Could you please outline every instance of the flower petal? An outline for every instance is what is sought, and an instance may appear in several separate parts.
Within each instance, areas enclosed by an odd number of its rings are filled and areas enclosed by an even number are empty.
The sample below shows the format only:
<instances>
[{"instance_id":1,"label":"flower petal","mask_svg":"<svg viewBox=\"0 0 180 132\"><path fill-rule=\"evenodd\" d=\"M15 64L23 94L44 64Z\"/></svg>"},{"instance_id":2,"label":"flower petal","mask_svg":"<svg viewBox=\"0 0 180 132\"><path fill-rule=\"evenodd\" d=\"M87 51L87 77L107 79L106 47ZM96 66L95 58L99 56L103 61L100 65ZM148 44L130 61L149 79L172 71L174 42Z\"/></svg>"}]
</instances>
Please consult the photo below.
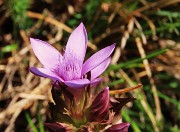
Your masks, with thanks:
<instances>
[{"instance_id":1,"label":"flower petal","mask_svg":"<svg viewBox=\"0 0 180 132\"><path fill-rule=\"evenodd\" d=\"M91 83L91 87L93 87L99 84L102 79L103 78L96 78L92 80Z\"/></svg>"},{"instance_id":2,"label":"flower petal","mask_svg":"<svg viewBox=\"0 0 180 132\"><path fill-rule=\"evenodd\" d=\"M66 132L65 126L64 126L59 123L45 123L44 125L52 132L58 132L58 131L62 132Z\"/></svg>"},{"instance_id":3,"label":"flower petal","mask_svg":"<svg viewBox=\"0 0 180 132\"><path fill-rule=\"evenodd\" d=\"M72 54L73 53L76 57L77 58L81 61L81 66L83 63L86 51L87 45L87 33L85 28L82 22L71 34L68 40L66 47L65 54L70 54L68 53Z\"/></svg>"},{"instance_id":4,"label":"flower petal","mask_svg":"<svg viewBox=\"0 0 180 132\"><path fill-rule=\"evenodd\" d=\"M93 69L91 71L91 80L93 80L97 77L104 72L109 65L111 60L110 56L109 58L108 58L103 62L99 65Z\"/></svg>"},{"instance_id":5,"label":"flower petal","mask_svg":"<svg viewBox=\"0 0 180 132\"><path fill-rule=\"evenodd\" d=\"M61 61L62 57L62 56L59 52L58 50L57 50L49 44L43 41L36 39L30 38L30 43L31 41L32 48L36 56L39 60L44 66L45 67L49 69L51 69L55 67L57 66L55 65L59 64L57 63Z\"/></svg>"},{"instance_id":6,"label":"flower petal","mask_svg":"<svg viewBox=\"0 0 180 132\"><path fill-rule=\"evenodd\" d=\"M101 50L94 54L83 64L82 75L83 75L85 74L99 65L111 55L115 47L115 44L111 45Z\"/></svg>"},{"instance_id":7,"label":"flower petal","mask_svg":"<svg viewBox=\"0 0 180 132\"><path fill-rule=\"evenodd\" d=\"M90 81L87 79L78 79L76 80L64 81L64 82L68 87L73 88L82 88L88 85L89 83L90 85Z\"/></svg>"},{"instance_id":8,"label":"flower petal","mask_svg":"<svg viewBox=\"0 0 180 132\"><path fill-rule=\"evenodd\" d=\"M114 125L113 125L104 132L128 132L128 129L130 125L130 123L122 123Z\"/></svg>"},{"instance_id":9,"label":"flower petal","mask_svg":"<svg viewBox=\"0 0 180 132\"><path fill-rule=\"evenodd\" d=\"M54 73L47 69L43 68L38 68L32 67L28 69L31 70L29 71L36 75L43 77L52 79L54 81L58 80L59 81L64 82L63 79L62 79Z\"/></svg>"},{"instance_id":10,"label":"flower petal","mask_svg":"<svg viewBox=\"0 0 180 132\"><path fill-rule=\"evenodd\" d=\"M90 105L90 110L89 117L88 117L90 121L101 121L105 119L106 115L107 115L110 108L111 107L109 97L109 87L107 87L103 89L96 97L93 101L91 107Z\"/></svg>"}]
</instances>

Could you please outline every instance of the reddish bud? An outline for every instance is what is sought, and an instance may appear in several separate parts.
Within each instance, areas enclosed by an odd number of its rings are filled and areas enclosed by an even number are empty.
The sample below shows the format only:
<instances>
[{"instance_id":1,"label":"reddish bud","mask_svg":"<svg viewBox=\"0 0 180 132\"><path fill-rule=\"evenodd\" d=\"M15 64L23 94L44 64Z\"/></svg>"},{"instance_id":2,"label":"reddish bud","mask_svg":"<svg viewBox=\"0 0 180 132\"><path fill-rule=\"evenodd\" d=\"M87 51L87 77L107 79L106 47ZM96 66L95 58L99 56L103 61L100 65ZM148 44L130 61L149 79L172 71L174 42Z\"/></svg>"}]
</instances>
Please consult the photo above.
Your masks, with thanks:
<instances>
[{"instance_id":1,"label":"reddish bud","mask_svg":"<svg viewBox=\"0 0 180 132\"><path fill-rule=\"evenodd\" d=\"M107 132L128 132L128 129L130 125L129 123L121 123L119 124L113 125L109 128L105 131Z\"/></svg>"}]
</instances>

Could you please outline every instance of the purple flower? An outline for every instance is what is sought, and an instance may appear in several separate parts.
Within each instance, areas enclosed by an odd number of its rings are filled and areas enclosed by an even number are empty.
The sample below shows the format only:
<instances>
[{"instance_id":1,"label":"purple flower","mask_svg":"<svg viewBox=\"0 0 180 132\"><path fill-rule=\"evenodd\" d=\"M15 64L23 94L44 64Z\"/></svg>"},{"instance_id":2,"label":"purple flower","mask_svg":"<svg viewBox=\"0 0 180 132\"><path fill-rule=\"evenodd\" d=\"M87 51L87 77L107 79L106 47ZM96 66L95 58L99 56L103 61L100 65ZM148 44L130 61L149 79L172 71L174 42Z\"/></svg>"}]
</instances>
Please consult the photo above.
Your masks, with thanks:
<instances>
[{"instance_id":1,"label":"purple flower","mask_svg":"<svg viewBox=\"0 0 180 132\"><path fill-rule=\"evenodd\" d=\"M85 86L91 83L93 84L99 80L98 76L106 69L110 62L110 56L115 48L115 44L109 46L99 51L93 55L87 60L84 62L85 55L87 47L87 32L82 22L71 34L67 43L65 51L63 55L57 50L49 44L40 40L31 38L30 41L34 52L37 57L42 64L44 68L39 68L31 67L30 70L33 73L39 76L46 77L51 79L54 81L59 81L72 88L80 88ZM88 72L91 72L90 79L88 79L85 77Z\"/></svg>"}]
</instances>

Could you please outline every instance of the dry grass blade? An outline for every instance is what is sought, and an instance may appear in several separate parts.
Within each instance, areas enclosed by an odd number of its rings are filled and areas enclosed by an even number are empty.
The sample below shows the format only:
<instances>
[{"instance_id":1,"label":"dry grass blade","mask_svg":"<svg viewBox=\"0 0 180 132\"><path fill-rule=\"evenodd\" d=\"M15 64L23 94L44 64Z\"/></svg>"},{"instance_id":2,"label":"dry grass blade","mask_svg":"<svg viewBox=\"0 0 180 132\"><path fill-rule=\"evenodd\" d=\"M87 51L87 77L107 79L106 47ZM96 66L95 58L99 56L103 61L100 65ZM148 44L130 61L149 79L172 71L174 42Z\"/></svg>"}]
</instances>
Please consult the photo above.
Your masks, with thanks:
<instances>
[{"instance_id":1,"label":"dry grass blade","mask_svg":"<svg viewBox=\"0 0 180 132\"><path fill-rule=\"evenodd\" d=\"M14 115L17 115L16 111L19 110L20 110L20 112L25 109L27 109L32 105L33 101L40 100L48 100L46 96L44 96L47 92L49 89L48 85L50 82L50 80L48 79L44 79L44 81L42 82L29 93L20 93L19 95L15 95L17 96L17 99L11 103L10 104L7 108L8 109L6 109L0 113L0 124L2 124L4 119L8 116L11 116L12 114L16 117L13 118L17 118L18 117ZM17 101L18 98L19 98L21 99ZM9 128L6 129L9 130Z\"/></svg>"},{"instance_id":2,"label":"dry grass blade","mask_svg":"<svg viewBox=\"0 0 180 132\"><path fill-rule=\"evenodd\" d=\"M14 128L14 124L16 120L17 116L18 117L22 110L20 106L19 108L17 108L12 117L10 120L9 124L5 131L6 132L12 132Z\"/></svg>"},{"instance_id":3,"label":"dry grass blade","mask_svg":"<svg viewBox=\"0 0 180 132\"><path fill-rule=\"evenodd\" d=\"M140 32L140 34L142 41L143 44L147 44L147 41L145 36L143 32L143 30L139 22L135 19L135 21L134 21L136 26Z\"/></svg>"},{"instance_id":4,"label":"dry grass blade","mask_svg":"<svg viewBox=\"0 0 180 132\"><path fill-rule=\"evenodd\" d=\"M156 110L156 117L158 121L161 121L162 119L162 114L161 110L160 101L158 95L157 89L153 79L152 77L152 73L150 68L149 63L147 59L144 59L143 62L144 65L147 73L148 78L149 78L152 89L153 94L155 102ZM143 48L142 44L140 40L140 38L136 38L135 40L140 54L141 56L141 58L145 58L146 56L145 52Z\"/></svg>"},{"instance_id":5,"label":"dry grass blade","mask_svg":"<svg viewBox=\"0 0 180 132\"><path fill-rule=\"evenodd\" d=\"M135 90L134 92L137 96L138 94L138 100L139 98L140 102L148 116L151 122L155 132L159 132L159 130L157 122L155 117L152 111L149 106L145 95L143 91L143 89L138 89L140 90ZM133 82L125 72L121 69L122 70L119 70L120 73L123 78L125 79L129 86L133 87L134 83Z\"/></svg>"},{"instance_id":6,"label":"dry grass blade","mask_svg":"<svg viewBox=\"0 0 180 132\"><path fill-rule=\"evenodd\" d=\"M114 95L115 94L120 94L124 93L129 92L136 89L142 88L143 85L141 84L139 84L136 86L131 87L118 90L110 90L110 94Z\"/></svg>"},{"instance_id":7,"label":"dry grass blade","mask_svg":"<svg viewBox=\"0 0 180 132\"><path fill-rule=\"evenodd\" d=\"M30 50L30 46L31 45L27 46L20 50L18 54L14 55L14 56L9 58L8 61L8 63L5 68L5 74L1 82L0 87L0 99L2 96L2 91L7 80L9 80L9 81L11 84L10 79L13 79L9 77L11 76L9 75L13 76L14 73L13 73L15 69L13 70L11 69L15 67L15 65L13 65L15 62L16 66L18 65L23 58L28 52Z\"/></svg>"},{"instance_id":8,"label":"dry grass blade","mask_svg":"<svg viewBox=\"0 0 180 132\"><path fill-rule=\"evenodd\" d=\"M135 14L134 12L134 15L142 18L146 21L147 21L148 24L152 32L153 38L157 37L156 36L156 29L155 25L151 19L150 19L145 15L141 13L137 13Z\"/></svg>"},{"instance_id":9,"label":"dry grass blade","mask_svg":"<svg viewBox=\"0 0 180 132\"><path fill-rule=\"evenodd\" d=\"M121 51L120 47L117 47L115 50L114 54L111 60L111 64L116 64L118 61L121 55Z\"/></svg>"},{"instance_id":10,"label":"dry grass blade","mask_svg":"<svg viewBox=\"0 0 180 132\"><path fill-rule=\"evenodd\" d=\"M129 20L127 28L128 26L128 28L125 32L124 30L123 37L121 39L121 50L123 50L125 48L127 41L129 38L129 36L132 32L134 28L134 18L133 17Z\"/></svg>"},{"instance_id":11,"label":"dry grass blade","mask_svg":"<svg viewBox=\"0 0 180 132\"><path fill-rule=\"evenodd\" d=\"M35 13L35 12L28 11L27 14L28 17L39 19L46 21L46 22L61 28L65 31L69 33L73 32L72 31L72 29L66 25L50 17L45 16L39 13ZM91 49L96 51L97 49L96 45L95 45L88 41L88 45Z\"/></svg>"},{"instance_id":12,"label":"dry grass blade","mask_svg":"<svg viewBox=\"0 0 180 132\"><path fill-rule=\"evenodd\" d=\"M133 12L134 13L139 12L143 12L144 11L153 8L151 9L155 8L153 9L158 8L160 8L173 4L180 2L180 0L162 0L155 2L146 4L145 6L138 9Z\"/></svg>"},{"instance_id":13,"label":"dry grass blade","mask_svg":"<svg viewBox=\"0 0 180 132\"><path fill-rule=\"evenodd\" d=\"M42 14L29 11L27 12L27 16L33 18L40 19L52 24L57 26L61 28L67 32L70 33L72 32L72 29L64 24L52 18L42 15Z\"/></svg>"}]
</instances>

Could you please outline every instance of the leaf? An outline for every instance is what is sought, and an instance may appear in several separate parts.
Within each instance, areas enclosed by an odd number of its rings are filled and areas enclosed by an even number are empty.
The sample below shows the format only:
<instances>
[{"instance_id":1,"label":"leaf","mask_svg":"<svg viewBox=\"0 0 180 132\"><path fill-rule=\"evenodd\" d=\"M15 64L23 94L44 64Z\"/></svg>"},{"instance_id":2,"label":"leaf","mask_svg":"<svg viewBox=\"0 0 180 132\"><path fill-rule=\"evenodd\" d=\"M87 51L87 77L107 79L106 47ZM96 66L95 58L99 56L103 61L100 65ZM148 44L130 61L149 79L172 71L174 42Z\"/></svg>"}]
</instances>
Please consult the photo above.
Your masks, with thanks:
<instances>
[{"instance_id":1,"label":"leaf","mask_svg":"<svg viewBox=\"0 0 180 132\"><path fill-rule=\"evenodd\" d=\"M34 132L38 132L38 130L32 120L29 113L27 112L25 112L25 114L26 120L27 120L29 125L33 131Z\"/></svg>"},{"instance_id":2,"label":"leaf","mask_svg":"<svg viewBox=\"0 0 180 132\"><path fill-rule=\"evenodd\" d=\"M141 62L145 59L149 59L155 57L168 51L168 49L164 48L166 49L157 50L159 51L154 51L154 52L149 54L144 58L139 58L131 60L127 62L122 63L115 65L111 65L110 68L105 72L108 72L112 70L120 70L118 69L123 68L135 63Z\"/></svg>"},{"instance_id":3,"label":"leaf","mask_svg":"<svg viewBox=\"0 0 180 132\"><path fill-rule=\"evenodd\" d=\"M2 47L1 52L3 53L12 52L12 51L17 49L18 48L18 44L13 44L9 45Z\"/></svg>"}]
</instances>

